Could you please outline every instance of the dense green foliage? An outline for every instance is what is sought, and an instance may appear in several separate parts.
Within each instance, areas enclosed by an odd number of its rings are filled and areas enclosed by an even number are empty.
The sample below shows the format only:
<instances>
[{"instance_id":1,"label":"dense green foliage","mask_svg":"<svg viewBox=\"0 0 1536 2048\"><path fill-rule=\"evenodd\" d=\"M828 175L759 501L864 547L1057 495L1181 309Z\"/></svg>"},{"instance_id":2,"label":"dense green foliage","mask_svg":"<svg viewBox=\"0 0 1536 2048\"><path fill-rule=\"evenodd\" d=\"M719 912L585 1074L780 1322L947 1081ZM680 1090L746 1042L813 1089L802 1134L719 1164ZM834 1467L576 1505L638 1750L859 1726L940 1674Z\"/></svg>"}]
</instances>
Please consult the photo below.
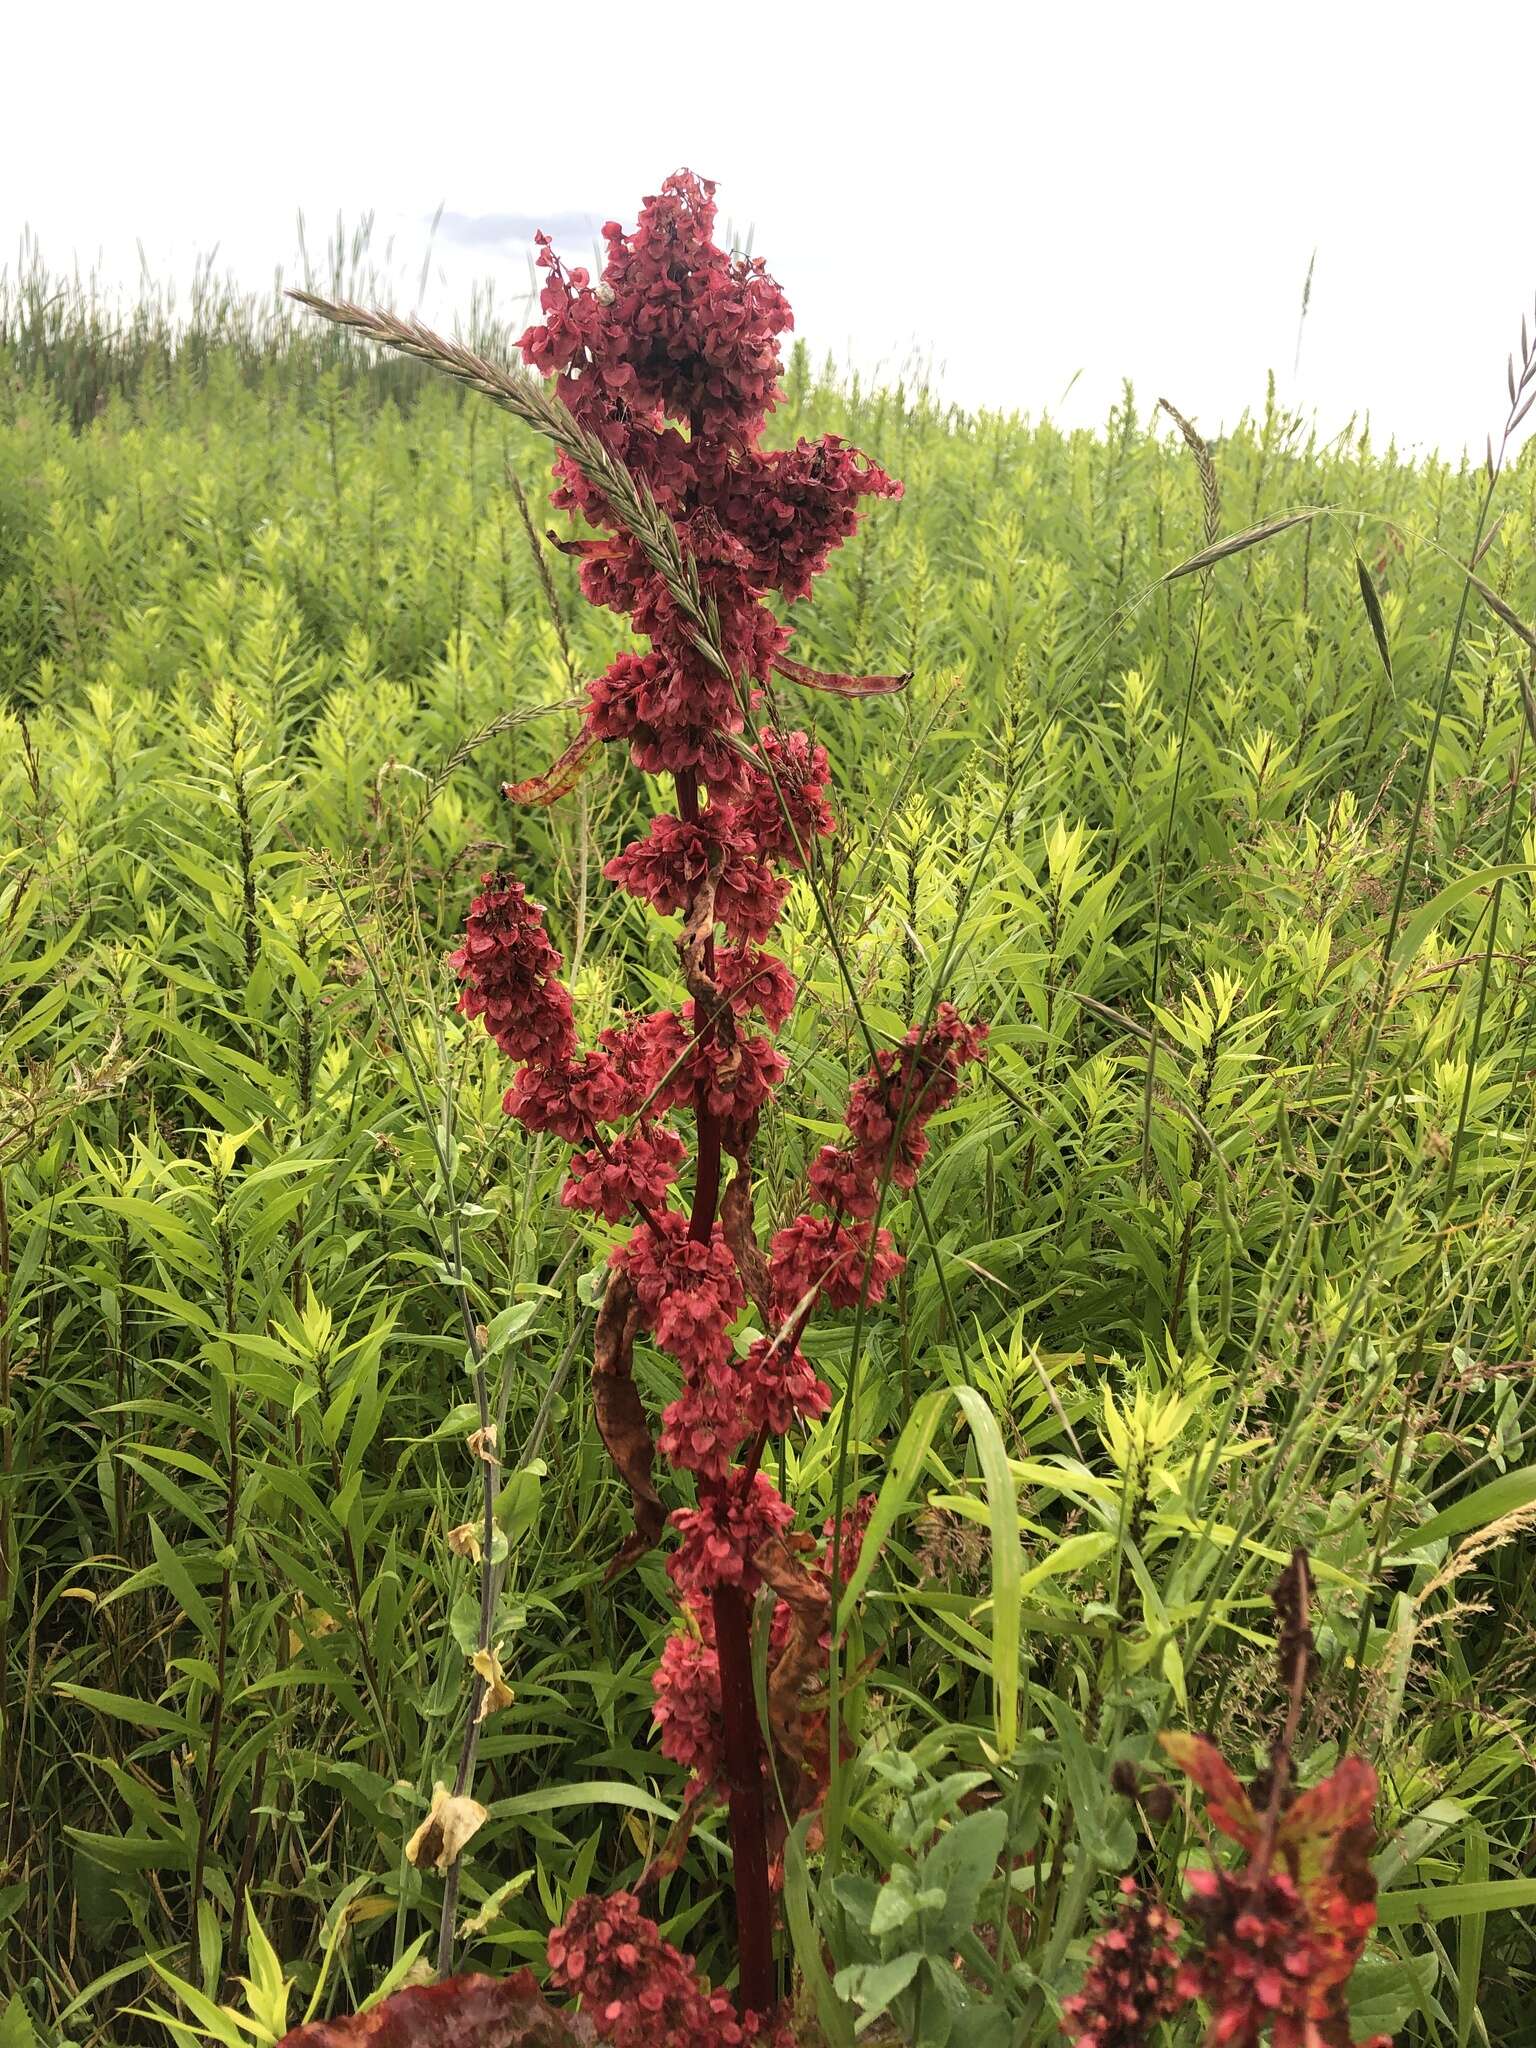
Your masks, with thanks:
<instances>
[{"instance_id":1,"label":"dense green foliage","mask_svg":"<svg viewBox=\"0 0 1536 2048\"><path fill-rule=\"evenodd\" d=\"M800 1160L836 1121L868 1027L898 1033L941 992L992 1023L990 1061L941 1120L921 1198L886 1216L912 1255L894 1309L824 1320L807 1346L843 1398L785 1475L807 1526L833 1510L845 1416L863 1488L885 1487L892 1532L870 1571L826 1836L791 1853L787 1897L802 1965L824 1931L846 1992L881 1958L955 1956L1042 2042L1138 1834L1109 1760L1149 1757L1157 1727L1202 1726L1257 1765L1273 1718L1265 1589L1293 1543L1313 1553L1323 1671L1304 1737L1308 1777L1359 1744L1381 1769L1383 1924L1358 1990L1405 2042L1508 2041L1533 1987L1532 1369L1536 1247L1530 768L1519 637L1476 599L1457 630L1485 475L1403 462L1352 433L1321 447L1271 406L1215 450L1227 533L1308 505L1328 512L1198 574L1158 581L1204 539L1200 480L1184 442L1126 403L1097 435L837 387L797 357L780 430L844 431L907 483L829 573L794 651L826 668L916 671L900 700L786 704L831 750L842 824L826 875L836 945L803 884L792 899L790 963L808 988L783 1041L793 1070L763 1136L760 1222L793 1211ZM477 1580L444 1543L475 1493L459 1282L480 1319L522 1301L496 1364L511 1571L499 1631L515 1701L490 1723L461 1907L478 1967L534 1959L572 1892L633 1877L675 1813L677 1778L650 1743L648 1679L668 1610L659 1560L605 1586L626 1515L589 1417L590 1288L606 1236L558 1206L561 1161L502 1118L497 1053L455 1015L443 957L480 871L508 859L548 903L586 1031L675 989L674 956L596 870L651 802L613 753L552 810L509 812L496 791L561 751L573 694L616 643L542 533L546 452L490 409L328 348L259 354L228 343L174 361L149 350L82 409L36 353L0 354L0 1431L2 1969L45 2039L127 2041L172 1997L152 1965L211 1984L243 1970L253 1920L308 1997L356 2002L429 1945L441 1885L402 1852L457 1744ZM706 1822L662 1897L669 1932L721 1965L721 1831ZM1484 578L1529 618L1536 460L1501 478ZM972 1911L875 1923L863 1880L941 1857ZM939 1820L994 1785L973 1889ZM1171 1887L1183 1822L1176 1812L1154 1852ZM641 1351L644 1391L664 1401L666 1361ZM1389 669L1362 596L1356 553L1373 581Z\"/></svg>"}]
</instances>

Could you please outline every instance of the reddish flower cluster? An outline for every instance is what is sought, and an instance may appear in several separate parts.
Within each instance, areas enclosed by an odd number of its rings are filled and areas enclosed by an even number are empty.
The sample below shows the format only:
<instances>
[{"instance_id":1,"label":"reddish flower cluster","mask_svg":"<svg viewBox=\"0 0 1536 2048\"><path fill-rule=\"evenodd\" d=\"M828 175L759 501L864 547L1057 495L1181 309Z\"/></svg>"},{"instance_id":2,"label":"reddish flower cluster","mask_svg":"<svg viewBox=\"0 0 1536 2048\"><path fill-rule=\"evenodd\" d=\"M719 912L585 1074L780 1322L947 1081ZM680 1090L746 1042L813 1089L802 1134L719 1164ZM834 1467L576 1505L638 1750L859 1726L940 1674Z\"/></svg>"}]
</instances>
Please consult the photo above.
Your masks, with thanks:
<instances>
[{"instance_id":1,"label":"reddish flower cluster","mask_svg":"<svg viewBox=\"0 0 1536 2048\"><path fill-rule=\"evenodd\" d=\"M1113 1921L1096 1936L1081 1991L1063 2003L1064 2029L1079 2048L1145 2048L1153 2023L1177 2010L1182 1998L1175 1982L1179 1963L1174 1945L1181 1932L1179 1923L1126 1876L1120 1886L1125 1901Z\"/></svg>"},{"instance_id":2,"label":"reddish flower cluster","mask_svg":"<svg viewBox=\"0 0 1536 2048\"><path fill-rule=\"evenodd\" d=\"M900 485L834 437L773 452L758 445L765 416L777 398L780 335L793 324L789 306L760 259L732 258L713 244L714 185L681 171L645 202L634 233L606 225L607 259L599 285L582 269L566 270L546 239L540 244L542 322L526 331L519 344L531 365L557 376L560 396L575 418L650 489L673 520L720 620L722 651L747 686L765 684L789 637L762 600L768 590L803 599L831 551L855 530L862 497L899 495ZM629 740L637 765L650 772L699 770L716 794L728 795L740 782L727 737L745 728L734 684L700 654L665 585L595 487L562 457L557 501L608 531L600 542L577 543L585 593L595 603L629 614L652 644L646 656L622 654L592 688L588 728L599 738Z\"/></svg>"},{"instance_id":3,"label":"reddish flower cluster","mask_svg":"<svg viewBox=\"0 0 1536 2048\"><path fill-rule=\"evenodd\" d=\"M732 940L762 942L776 923L789 889L789 880L774 876L732 804L712 805L700 818L688 822L669 815L654 819L647 837L630 845L606 864L604 875L664 916L687 911L708 877L714 875L716 917Z\"/></svg>"},{"instance_id":4,"label":"reddish flower cluster","mask_svg":"<svg viewBox=\"0 0 1536 2048\"><path fill-rule=\"evenodd\" d=\"M1190 1872L1191 1911L1201 1923L1204 1945L1179 1971L1177 1987L1182 1996L1203 1998L1213 2015L1209 2039L1213 2048L1258 2048L1268 2028L1273 2048L1352 2048L1344 1990L1377 1915L1371 1900L1351 1902L1333 1886L1322 1886L1310 1900L1288 1873L1250 1868L1235 1872L1215 1869ZM1359 2048L1391 2048L1384 2036Z\"/></svg>"},{"instance_id":5,"label":"reddish flower cluster","mask_svg":"<svg viewBox=\"0 0 1536 2048\"><path fill-rule=\"evenodd\" d=\"M583 2013L610 2048L760 2048L790 2048L790 2035L748 2013L738 2017L727 1994L704 1985L692 1961L663 1938L656 1924L642 1913L634 1894L621 1890L604 1897L579 1897L548 1938L547 1957L555 1983L581 1997Z\"/></svg>"},{"instance_id":6,"label":"reddish flower cluster","mask_svg":"<svg viewBox=\"0 0 1536 2048\"><path fill-rule=\"evenodd\" d=\"M654 1700L653 1717L658 1729L662 1754L692 1773L704 1787L711 1787L720 1779L724 1757L719 1665L711 1610L688 1607L685 1614L692 1626L670 1634L652 1681Z\"/></svg>"},{"instance_id":7,"label":"reddish flower cluster","mask_svg":"<svg viewBox=\"0 0 1536 2048\"><path fill-rule=\"evenodd\" d=\"M928 1147L926 1124L955 1098L962 1066L980 1056L987 1027L966 1024L948 1003L941 1003L932 1022L911 1031L900 1047L877 1054L875 1066L851 1091L848 1113L849 1144L822 1147L808 1174L812 1194L827 1213L820 1217L804 1213L777 1233L771 1245L770 1273L774 1311L786 1324L806 1316L819 1298L838 1308L878 1302L903 1265L887 1230L872 1225L885 1182L910 1190Z\"/></svg>"},{"instance_id":8,"label":"reddish flower cluster","mask_svg":"<svg viewBox=\"0 0 1536 2048\"><path fill-rule=\"evenodd\" d=\"M689 1627L671 1640L655 1680L662 1749L697 1774L695 1793L729 1779L745 1997L772 2004L768 1942L745 1940L752 1887L767 1920L766 1822L749 1755L760 1746L751 1694L749 1599L765 1581L779 1597L771 1626L773 1739L807 1786L815 1784L826 1746L793 1703L815 1689L827 1646L826 1560L807 1566L789 1507L759 1467L768 1438L826 1413L832 1396L799 1347L812 1309L878 1301L902 1262L873 1217L882 1176L908 1188L926 1145L923 1124L947 1103L983 1035L947 1009L880 1062L852 1094L848 1144L817 1164L810 1193L827 1213L801 1215L778 1232L766 1258L753 1233L749 1145L786 1064L771 1041L795 1002L794 976L764 947L799 872L833 828L826 749L752 715L772 674L859 694L855 679L818 677L786 657L787 631L764 599L798 600L856 525L861 499L899 494L900 486L836 437L765 451L759 438L776 394L788 305L763 266L715 247L713 187L682 171L646 202L632 234L610 222L601 283L562 263L541 237L542 319L520 342L578 422L648 490L673 523L729 674L702 652L672 589L593 481L562 455L554 500L599 530L597 538L565 541L590 600L626 614L649 648L620 654L590 687L582 741L622 741L641 771L675 777L676 806L606 864L606 877L662 916L679 917L683 1004L606 1029L583 1053L541 916L516 883L490 877L452 964L465 985L461 1005L521 1067L505 1097L506 1111L576 1150L561 1200L633 1231L610 1255L614 1273L600 1319L601 1431L637 1505L636 1556L662 1526L646 1420L630 1371L634 1337L644 1330L680 1369L681 1389L664 1414L659 1448L696 1482L696 1502L671 1515L680 1539L669 1565ZM551 1962L613 2041L727 2040L690 1972L621 1893L605 1905L582 1901L551 1945ZM687 1208L672 1197L686 1154L666 1115L691 1107L699 1133ZM733 1329L750 1299L762 1327L740 1341ZM558 770L534 787L545 798L570 785ZM724 1159L737 1167L722 1201Z\"/></svg>"},{"instance_id":9,"label":"reddish flower cluster","mask_svg":"<svg viewBox=\"0 0 1536 2048\"><path fill-rule=\"evenodd\" d=\"M875 1212L882 1182L887 1179L900 1189L911 1190L928 1148L926 1124L955 1099L961 1066L979 1057L987 1032L985 1024L967 1025L949 1003L941 1003L931 1024L912 1030L900 1048L878 1052L873 1070L852 1089L846 1121L853 1143L843 1147L824 1146L810 1170L810 1186L827 1209L865 1220Z\"/></svg>"},{"instance_id":10,"label":"reddish flower cluster","mask_svg":"<svg viewBox=\"0 0 1536 2048\"><path fill-rule=\"evenodd\" d=\"M1346 1989L1376 1919L1371 1818L1377 1791L1376 1772L1359 1756L1348 1756L1333 1773L1309 1789L1261 1812L1215 1746L1200 1736L1164 1733L1161 1745L1202 1791L1209 1822L1246 1852L1247 1861L1237 1869L1195 1869L1187 1880L1199 1941L1179 1967L1171 1986L1177 2000L1201 1999L1210 2011L1207 2048L1258 2048L1266 2040L1275 2048L1352 2048ZM1106 1981L1091 1972L1080 2015L1075 2001L1066 2007L1068 2028L1100 2011L1092 2002ZM1133 2048L1146 2034L1103 2032L1077 2034L1080 2040ZM1384 2035L1353 2048L1392 2048ZM1284 1752L1276 1768L1290 1769Z\"/></svg>"},{"instance_id":11,"label":"reddish flower cluster","mask_svg":"<svg viewBox=\"0 0 1536 2048\"><path fill-rule=\"evenodd\" d=\"M685 1587L681 1601L683 1626L669 1637L653 1680L654 1714L663 1754L694 1774L696 1792L709 1793L721 1780L725 1760L719 1661L711 1602L691 1597ZM838 1548L839 1579L844 1584L856 1567L875 1497L867 1494L842 1518L840 1539L834 1544L835 1521L829 1517L823 1525L823 1542L809 1578L829 1598L834 1546ZM768 1633L769 1670L778 1668L796 1628L792 1604L782 1597L775 1602ZM805 1749L815 1747L818 1753L810 1761L818 1795L826 1767L825 1743L813 1740L823 1727L824 1712L813 1705L803 1725L799 1765L806 1765ZM820 1649L830 1649L830 1631L821 1632ZM763 1763L765 1781L770 1767L765 1755Z\"/></svg>"},{"instance_id":12,"label":"reddish flower cluster","mask_svg":"<svg viewBox=\"0 0 1536 2048\"><path fill-rule=\"evenodd\" d=\"M732 1468L718 1486L702 1492L696 1508L676 1510L671 1519L683 1539L669 1560L668 1570L684 1599L699 1601L721 1587L733 1587L751 1595L762 1581L756 1559L769 1540L789 1526L793 1515L766 1474L741 1467Z\"/></svg>"},{"instance_id":13,"label":"reddish flower cluster","mask_svg":"<svg viewBox=\"0 0 1536 2048\"><path fill-rule=\"evenodd\" d=\"M561 1196L562 1204L599 1214L609 1223L618 1223L633 1210L659 1207L666 1199L668 1189L686 1155L681 1138L665 1126L655 1125L612 1138L605 1146L577 1154Z\"/></svg>"},{"instance_id":14,"label":"reddish flower cluster","mask_svg":"<svg viewBox=\"0 0 1536 2048\"><path fill-rule=\"evenodd\" d=\"M483 1019L486 1031L509 1059L542 1068L562 1066L569 1060L576 1042L570 998L559 977L563 959L547 938L541 912L515 877L487 875L485 892L472 901L462 946L450 956L449 965L466 985L459 1006L465 1016Z\"/></svg>"}]
</instances>

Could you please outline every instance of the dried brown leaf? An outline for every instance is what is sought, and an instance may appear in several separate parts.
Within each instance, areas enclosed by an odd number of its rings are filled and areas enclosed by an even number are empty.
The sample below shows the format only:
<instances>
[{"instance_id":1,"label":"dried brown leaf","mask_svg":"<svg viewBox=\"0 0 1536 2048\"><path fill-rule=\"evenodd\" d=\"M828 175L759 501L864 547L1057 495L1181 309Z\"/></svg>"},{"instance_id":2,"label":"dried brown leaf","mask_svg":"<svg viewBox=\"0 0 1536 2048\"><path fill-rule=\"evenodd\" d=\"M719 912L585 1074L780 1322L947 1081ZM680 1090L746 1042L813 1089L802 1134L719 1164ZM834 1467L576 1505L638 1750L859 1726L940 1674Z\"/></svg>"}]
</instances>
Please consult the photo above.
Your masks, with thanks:
<instances>
[{"instance_id":1,"label":"dried brown leaf","mask_svg":"<svg viewBox=\"0 0 1536 2048\"><path fill-rule=\"evenodd\" d=\"M484 1682L477 1719L483 1722L492 1714L513 1703L516 1695L507 1680L500 1658L499 1647L493 1646L477 1650L470 1660L475 1673Z\"/></svg>"},{"instance_id":2,"label":"dried brown leaf","mask_svg":"<svg viewBox=\"0 0 1536 2048\"><path fill-rule=\"evenodd\" d=\"M611 1562L606 1576L613 1578L656 1545L665 1525L665 1511L652 1477L655 1449L650 1423L632 1376L633 1345L639 1325L639 1307L631 1281L617 1269L610 1274L595 1330L593 1387L595 1420L613 1464L629 1490L636 1525Z\"/></svg>"},{"instance_id":3,"label":"dried brown leaf","mask_svg":"<svg viewBox=\"0 0 1536 2048\"><path fill-rule=\"evenodd\" d=\"M489 1817L487 1809L471 1797L451 1794L441 1781L436 1783L429 1813L406 1844L406 1859L416 1868L432 1867L441 1875L456 1861L469 1841Z\"/></svg>"},{"instance_id":4,"label":"dried brown leaf","mask_svg":"<svg viewBox=\"0 0 1536 2048\"><path fill-rule=\"evenodd\" d=\"M770 1733L780 1757L799 1767L805 1762L808 1695L826 1673L828 1660L823 1640L831 1621L830 1591L823 1576L808 1569L790 1542L780 1535L766 1545L756 1560L764 1581L790 1610L791 1625L782 1650L768 1675L767 1698Z\"/></svg>"},{"instance_id":5,"label":"dried brown leaf","mask_svg":"<svg viewBox=\"0 0 1536 2048\"><path fill-rule=\"evenodd\" d=\"M1304 1692L1311 1673L1315 1648L1310 1622L1313 1583L1306 1551L1298 1547L1272 1590L1271 1599L1278 1625L1277 1642L1278 1675L1282 1690L1294 1696Z\"/></svg>"},{"instance_id":6,"label":"dried brown leaf","mask_svg":"<svg viewBox=\"0 0 1536 2048\"><path fill-rule=\"evenodd\" d=\"M503 794L509 801L539 807L547 806L572 791L591 764L600 743L590 731L584 728L568 748L540 775L518 783L503 785Z\"/></svg>"},{"instance_id":7,"label":"dried brown leaf","mask_svg":"<svg viewBox=\"0 0 1536 2048\"><path fill-rule=\"evenodd\" d=\"M774 1326L768 1261L758 1241L755 1230L754 1205L750 1174L745 1166L740 1166L733 1176L722 1198L720 1216L723 1236L735 1262L744 1290L768 1329Z\"/></svg>"}]
</instances>

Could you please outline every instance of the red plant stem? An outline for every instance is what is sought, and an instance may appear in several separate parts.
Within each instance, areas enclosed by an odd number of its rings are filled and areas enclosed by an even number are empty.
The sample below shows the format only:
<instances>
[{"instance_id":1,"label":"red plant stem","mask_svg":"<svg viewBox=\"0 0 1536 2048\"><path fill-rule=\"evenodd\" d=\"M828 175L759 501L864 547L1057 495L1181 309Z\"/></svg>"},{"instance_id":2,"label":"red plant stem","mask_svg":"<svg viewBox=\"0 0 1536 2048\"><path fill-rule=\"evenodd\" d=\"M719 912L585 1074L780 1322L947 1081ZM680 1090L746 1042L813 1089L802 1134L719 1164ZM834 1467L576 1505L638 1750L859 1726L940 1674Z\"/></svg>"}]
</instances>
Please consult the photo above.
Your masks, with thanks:
<instances>
[{"instance_id":1,"label":"red plant stem","mask_svg":"<svg viewBox=\"0 0 1536 2048\"><path fill-rule=\"evenodd\" d=\"M740 2008L766 2018L778 2006L773 1958L773 1912L769 1885L762 1755L753 1683L750 1624L751 1608L748 1596L736 1587L717 1587L712 1602L720 1676L723 1731L729 1801L739 1962L738 2001Z\"/></svg>"},{"instance_id":2,"label":"red plant stem","mask_svg":"<svg viewBox=\"0 0 1536 2048\"><path fill-rule=\"evenodd\" d=\"M698 1139L694 1195L690 1219L689 1236L695 1242L708 1242L713 1229L719 1197L722 1162L722 1131L720 1118L707 1108L707 1084L701 1080L696 1096ZM696 770L689 770L678 773L676 783L680 817L691 824L700 817ZM696 1030L700 1041L707 1044L714 1038L716 1029L713 1013L699 1017ZM705 973L711 973L714 965L714 940L712 935L705 940Z\"/></svg>"},{"instance_id":3,"label":"red plant stem","mask_svg":"<svg viewBox=\"0 0 1536 2048\"><path fill-rule=\"evenodd\" d=\"M697 1110L698 1140L694 1198L690 1221L689 1237L696 1242L707 1242L713 1229L719 1194L722 1159L722 1137L720 1120L701 1107Z\"/></svg>"},{"instance_id":4,"label":"red plant stem","mask_svg":"<svg viewBox=\"0 0 1536 2048\"><path fill-rule=\"evenodd\" d=\"M753 1684L750 1599L739 1588L718 1587L711 1596L719 1666L739 1962L738 2001L740 2008L766 2018L777 2006L773 1953L774 1913L769 1885L762 1741ZM718 1209L722 1163L722 1120L708 1109L706 1084L701 1082L695 1102L698 1139L689 1235L696 1243L709 1241ZM679 816L690 823L700 814L696 771L688 770L676 777ZM717 1029L712 1015L702 1015L696 1024L699 1039L708 1044ZM713 936L705 942L705 973L713 970Z\"/></svg>"}]
</instances>

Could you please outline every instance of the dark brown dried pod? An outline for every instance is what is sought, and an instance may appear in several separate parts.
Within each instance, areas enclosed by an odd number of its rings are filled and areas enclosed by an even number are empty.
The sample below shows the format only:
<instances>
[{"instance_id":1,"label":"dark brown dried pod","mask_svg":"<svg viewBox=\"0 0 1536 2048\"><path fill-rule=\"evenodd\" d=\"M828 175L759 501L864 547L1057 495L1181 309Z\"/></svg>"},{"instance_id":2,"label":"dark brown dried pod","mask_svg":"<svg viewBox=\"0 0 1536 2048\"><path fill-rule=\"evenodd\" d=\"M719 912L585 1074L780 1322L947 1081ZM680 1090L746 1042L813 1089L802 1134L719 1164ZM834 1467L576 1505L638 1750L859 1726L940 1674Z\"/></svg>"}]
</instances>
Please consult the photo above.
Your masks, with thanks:
<instances>
[{"instance_id":1,"label":"dark brown dried pod","mask_svg":"<svg viewBox=\"0 0 1536 2048\"><path fill-rule=\"evenodd\" d=\"M611 1271L595 1328L593 1387L595 1421L615 1467L629 1489L636 1527L617 1552L606 1574L611 1580L654 1546L665 1527L665 1511L652 1477L655 1449L650 1423L632 1376L633 1345L639 1324L639 1308L631 1281L622 1271Z\"/></svg>"}]
</instances>

